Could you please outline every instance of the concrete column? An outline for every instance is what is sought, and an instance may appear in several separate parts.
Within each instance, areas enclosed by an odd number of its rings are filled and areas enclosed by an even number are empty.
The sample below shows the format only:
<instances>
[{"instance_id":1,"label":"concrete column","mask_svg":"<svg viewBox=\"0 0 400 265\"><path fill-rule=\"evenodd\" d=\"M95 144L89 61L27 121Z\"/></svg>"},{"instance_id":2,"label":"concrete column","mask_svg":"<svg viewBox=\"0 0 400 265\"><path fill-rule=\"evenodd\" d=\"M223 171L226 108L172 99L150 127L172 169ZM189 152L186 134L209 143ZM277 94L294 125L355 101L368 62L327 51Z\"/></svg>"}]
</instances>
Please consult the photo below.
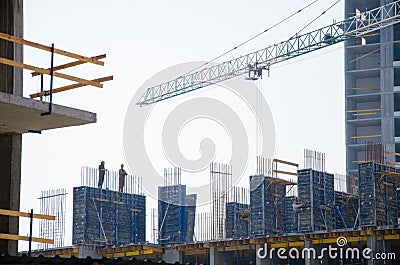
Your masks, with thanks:
<instances>
[{"instance_id":1,"label":"concrete column","mask_svg":"<svg viewBox=\"0 0 400 265\"><path fill-rule=\"evenodd\" d=\"M256 253L255 251L256 259L256 265L267 265L269 260L269 256L268 252L266 258L263 259L259 258L257 252L258 254L259 249L263 249L262 251L260 250L261 253L259 254L263 255L264 254L265 256L265 251L269 251L266 249L264 244L256 244Z\"/></svg>"},{"instance_id":2,"label":"concrete column","mask_svg":"<svg viewBox=\"0 0 400 265\"><path fill-rule=\"evenodd\" d=\"M212 265L224 265L224 256L223 252L219 252L216 247L211 247L210 250L209 254L210 262L209 264Z\"/></svg>"},{"instance_id":3,"label":"concrete column","mask_svg":"<svg viewBox=\"0 0 400 265\"><path fill-rule=\"evenodd\" d=\"M167 263L171 263L171 264L176 262L181 263L183 263L183 252L182 254L179 250L171 249L165 249L165 251L163 254L163 260Z\"/></svg>"},{"instance_id":4,"label":"concrete column","mask_svg":"<svg viewBox=\"0 0 400 265\"><path fill-rule=\"evenodd\" d=\"M22 38L23 36L23 0L2 0L0 3L0 32ZM21 96L23 95L23 70L19 68L3 65L5 64L0 64L0 92ZM21 44L17 44L4 40L0 40L0 56L9 59L21 62L23 61L23 48Z\"/></svg>"},{"instance_id":5,"label":"concrete column","mask_svg":"<svg viewBox=\"0 0 400 265\"><path fill-rule=\"evenodd\" d=\"M19 210L20 196L21 168L21 156L22 136L17 134L0 135L0 209L6 209ZM23 0L0 0L0 32L6 33L18 37L23 37ZM0 64L0 92L21 96L23 95L23 78L22 69L12 67ZM0 40L0 57L6 58L22 62L23 58L23 52L22 45L2 40ZM18 218L14 217L0 216L0 233L18 234L19 230L19 225ZM17 241L0 240L0 253L7 252L12 255L16 255L18 246Z\"/></svg>"},{"instance_id":6,"label":"concrete column","mask_svg":"<svg viewBox=\"0 0 400 265\"><path fill-rule=\"evenodd\" d=\"M99 255L95 246L89 245L78 245L78 258L83 258L90 257L94 259L101 258L102 258L102 255Z\"/></svg>"},{"instance_id":7,"label":"concrete column","mask_svg":"<svg viewBox=\"0 0 400 265\"><path fill-rule=\"evenodd\" d=\"M380 256L382 252L387 254L391 252L392 252L391 243L390 241L379 240L378 241L376 236L368 236L367 239L367 248L369 248L373 251L369 255L373 258L378 252ZM385 260L370 259L367 264L370 265L393 265L392 260L387 259Z\"/></svg>"},{"instance_id":8,"label":"concrete column","mask_svg":"<svg viewBox=\"0 0 400 265\"><path fill-rule=\"evenodd\" d=\"M309 258L307 254L305 256L305 265L329 265L329 258L327 252L324 252L324 258L320 260L316 259L313 258L313 255ZM316 252L316 257L318 257L321 253L321 247L318 245L314 245L312 244L312 240L306 238L305 241L305 248L312 249L314 249Z\"/></svg>"},{"instance_id":9,"label":"concrete column","mask_svg":"<svg viewBox=\"0 0 400 265\"><path fill-rule=\"evenodd\" d=\"M0 135L0 183L1 181L0 190L0 209L6 209L19 210L20 200L21 167L21 153L22 135ZM17 217L0 216L0 233L18 234L19 230L19 222ZM0 240L0 252L6 252L12 255L17 255L17 241Z\"/></svg>"}]
</instances>

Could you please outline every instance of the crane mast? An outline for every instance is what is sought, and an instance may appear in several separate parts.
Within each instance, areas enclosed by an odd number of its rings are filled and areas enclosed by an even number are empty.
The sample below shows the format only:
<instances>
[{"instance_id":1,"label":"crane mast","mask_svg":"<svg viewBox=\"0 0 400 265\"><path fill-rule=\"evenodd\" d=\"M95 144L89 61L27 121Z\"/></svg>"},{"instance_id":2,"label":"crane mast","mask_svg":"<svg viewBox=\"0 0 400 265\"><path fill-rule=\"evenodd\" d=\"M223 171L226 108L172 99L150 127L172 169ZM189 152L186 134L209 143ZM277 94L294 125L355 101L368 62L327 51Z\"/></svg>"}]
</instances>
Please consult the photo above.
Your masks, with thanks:
<instances>
[{"instance_id":1,"label":"crane mast","mask_svg":"<svg viewBox=\"0 0 400 265\"><path fill-rule=\"evenodd\" d=\"M275 44L263 49L259 50L202 70L181 76L173 80L148 88L145 93L136 104L141 106L148 105L180 95L186 93L242 75L247 75L248 78L254 80L260 77L264 69L269 69L270 66L332 45L352 38L364 36L380 29L400 22L400 0L359 14L354 16L302 35L296 35L285 41Z\"/></svg>"}]
</instances>

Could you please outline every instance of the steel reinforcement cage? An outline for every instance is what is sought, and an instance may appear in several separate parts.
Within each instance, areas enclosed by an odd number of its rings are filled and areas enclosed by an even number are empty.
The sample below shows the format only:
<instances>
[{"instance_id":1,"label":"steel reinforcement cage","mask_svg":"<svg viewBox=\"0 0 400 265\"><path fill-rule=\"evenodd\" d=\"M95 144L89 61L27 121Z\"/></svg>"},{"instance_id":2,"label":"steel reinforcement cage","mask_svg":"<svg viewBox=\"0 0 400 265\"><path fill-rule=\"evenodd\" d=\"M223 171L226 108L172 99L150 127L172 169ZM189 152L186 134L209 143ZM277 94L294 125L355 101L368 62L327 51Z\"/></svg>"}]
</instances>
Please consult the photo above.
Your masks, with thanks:
<instances>
[{"instance_id":1,"label":"steel reinforcement cage","mask_svg":"<svg viewBox=\"0 0 400 265\"><path fill-rule=\"evenodd\" d=\"M141 195L119 192L106 189L102 189L84 186L73 188L73 244L91 244L101 246L120 245L144 243L146 236L146 224L145 220L146 206L146 201L145 196Z\"/></svg>"}]
</instances>

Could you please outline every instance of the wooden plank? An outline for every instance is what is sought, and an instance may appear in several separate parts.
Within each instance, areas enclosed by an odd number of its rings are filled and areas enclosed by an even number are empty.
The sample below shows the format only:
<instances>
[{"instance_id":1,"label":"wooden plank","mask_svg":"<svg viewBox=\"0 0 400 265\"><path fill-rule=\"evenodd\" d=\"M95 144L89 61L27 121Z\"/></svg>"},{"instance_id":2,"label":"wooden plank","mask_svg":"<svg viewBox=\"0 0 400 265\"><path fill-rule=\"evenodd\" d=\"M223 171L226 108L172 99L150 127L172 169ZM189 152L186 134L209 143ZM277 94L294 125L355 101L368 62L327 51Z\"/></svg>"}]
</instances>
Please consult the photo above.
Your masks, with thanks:
<instances>
[{"instance_id":1,"label":"wooden plank","mask_svg":"<svg viewBox=\"0 0 400 265\"><path fill-rule=\"evenodd\" d=\"M78 61L80 60L72 62L57 66L53 67L53 70L56 71L62 70L68 68L75 66L76 66L87 63L86 61ZM90 58L98 59L102 59L106 58L106 54L102 55L91 57ZM33 72L31 73L32 77L40 75L40 73L38 72ZM46 69L50 71L50 68Z\"/></svg>"},{"instance_id":2,"label":"wooden plank","mask_svg":"<svg viewBox=\"0 0 400 265\"><path fill-rule=\"evenodd\" d=\"M16 43L17 43L29 46L43 50L51 52L51 47L41 44L26 40L0 32L0 39L2 39ZM80 55L66 51L54 48L54 53L73 58L82 61L99 65L103 66L105 63L94 58L90 58ZM32 70L35 71L37 70Z\"/></svg>"},{"instance_id":3,"label":"wooden plank","mask_svg":"<svg viewBox=\"0 0 400 265\"><path fill-rule=\"evenodd\" d=\"M397 166L400 166L400 162L394 162L388 161L385 163Z\"/></svg>"},{"instance_id":4,"label":"wooden plank","mask_svg":"<svg viewBox=\"0 0 400 265\"><path fill-rule=\"evenodd\" d=\"M355 139L370 138L381 137L381 135L380 135L367 135L363 136L353 136L350 138Z\"/></svg>"},{"instance_id":5,"label":"wooden plank","mask_svg":"<svg viewBox=\"0 0 400 265\"><path fill-rule=\"evenodd\" d=\"M400 153L392 152L387 151L384 153L393 155L397 156L400 156Z\"/></svg>"},{"instance_id":6,"label":"wooden plank","mask_svg":"<svg viewBox=\"0 0 400 265\"><path fill-rule=\"evenodd\" d=\"M29 65L0 57L0 63L12 66L30 70L39 72L40 73L50 75L50 71L45 69ZM93 86L102 88L103 86L101 83L87 80L80 78L57 72L54 72L53 75L57 77L85 84L86 85L91 85Z\"/></svg>"},{"instance_id":7,"label":"wooden plank","mask_svg":"<svg viewBox=\"0 0 400 265\"><path fill-rule=\"evenodd\" d=\"M297 173L290 172L279 170L273 170L274 173L277 173L289 175L297 176Z\"/></svg>"},{"instance_id":8,"label":"wooden plank","mask_svg":"<svg viewBox=\"0 0 400 265\"><path fill-rule=\"evenodd\" d=\"M278 159L273 159L273 162L275 162L288 165L296 167L300 166L296 163L290 162Z\"/></svg>"},{"instance_id":9,"label":"wooden plank","mask_svg":"<svg viewBox=\"0 0 400 265\"><path fill-rule=\"evenodd\" d=\"M359 91L366 90L380 90L380 88L347 88L350 90L361 90Z\"/></svg>"},{"instance_id":10,"label":"wooden plank","mask_svg":"<svg viewBox=\"0 0 400 265\"><path fill-rule=\"evenodd\" d=\"M16 241L20 240L25 241L29 241L29 237L27 236L23 236L8 234L0 233L0 239L12 240L16 240ZM32 242L44 243L53 244L54 244L54 240L50 239L48 239L42 238L32 237Z\"/></svg>"},{"instance_id":11,"label":"wooden plank","mask_svg":"<svg viewBox=\"0 0 400 265\"><path fill-rule=\"evenodd\" d=\"M371 109L355 110L347 110L347 112L352 113L367 112L379 111L382 109L380 108L373 108Z\"/></svg>"},{"instance_id":12,"label":"wooden plank","mask_svg":"<svg viewBox=\"0 0 400 265\"><path fill-rule=\"evenodd\" d=\"M0 209L0 215L12 216L25 217L30 218L30 213L22 212L11 210ZM54 220L55 220L55 216L46 215L42 214L33 214L33 218L37 219Z\"/></svg>"},{"instance_id":13,"label":"wooden plank","mask_svg":"<svg viewBox=\"0 0 400 265\"><path fill-rule=\"evenodd\" d=\"M53 89L53 94L81 87L86 86L86 85L81 83L77 83L75 84L69 85ZM46 91L35 93L30 95L31 98L35 98L43 96L47 96L50 95L50 91L48 90ZM104 77L96 79L91 80L91 81L98 82L102 82L109 81L113 80L113 76L106 76L108 77Z\"/></svg>"},{"instance_id":14,"label":"wooden plank","mask_svg":"<svg viewBox=\"0 0 400 265\"><path fill-rule=\"evenodd\" d=\"M378 113L376 112L364 112L362 113L354 113L353 116L361 116L374 115Z\"/></svg>"}]
</instances>

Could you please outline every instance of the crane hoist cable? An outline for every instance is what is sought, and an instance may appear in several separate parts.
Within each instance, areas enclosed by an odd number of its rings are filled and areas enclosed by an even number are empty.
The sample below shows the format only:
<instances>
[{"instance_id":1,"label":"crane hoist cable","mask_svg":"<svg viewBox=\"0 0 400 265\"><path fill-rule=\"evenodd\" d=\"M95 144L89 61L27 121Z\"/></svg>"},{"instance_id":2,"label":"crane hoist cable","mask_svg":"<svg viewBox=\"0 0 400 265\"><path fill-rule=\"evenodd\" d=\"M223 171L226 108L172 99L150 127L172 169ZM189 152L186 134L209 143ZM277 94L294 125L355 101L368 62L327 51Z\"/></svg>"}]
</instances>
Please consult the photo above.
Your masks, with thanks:
<instances>
[{"instance_id":1,"label":"crane hoist cable","mask_svg":"<svg viewBox=\"0 0 400 265\"><path fill-rule=\"evenodd\" d=\"M324 15L337 4L342 0L338 0L330 6L319 15L315 18L312 20L301 29L298 31L296 33L292 38L299 34L302 31L317 20Z\"/></svg>"},{"instance_id":2,"label":"crane hoist cable","mask_svg":"<svg viewBox=\"0 0 400 265\"><path fill-rule=\"evenodd\" d=\"M195 68L189 71L182 75L180 76L184 76L205 66L211 62L216 60L226 55L240 47L244 45L262 35L270 30L274 28L298 14L314 4L320 0L314 0L314 1L308 4L302 8L286 17L277 22L263 31L257 34L243 42L229 50L214 58Z\"/></svg>"}]
</instances>

